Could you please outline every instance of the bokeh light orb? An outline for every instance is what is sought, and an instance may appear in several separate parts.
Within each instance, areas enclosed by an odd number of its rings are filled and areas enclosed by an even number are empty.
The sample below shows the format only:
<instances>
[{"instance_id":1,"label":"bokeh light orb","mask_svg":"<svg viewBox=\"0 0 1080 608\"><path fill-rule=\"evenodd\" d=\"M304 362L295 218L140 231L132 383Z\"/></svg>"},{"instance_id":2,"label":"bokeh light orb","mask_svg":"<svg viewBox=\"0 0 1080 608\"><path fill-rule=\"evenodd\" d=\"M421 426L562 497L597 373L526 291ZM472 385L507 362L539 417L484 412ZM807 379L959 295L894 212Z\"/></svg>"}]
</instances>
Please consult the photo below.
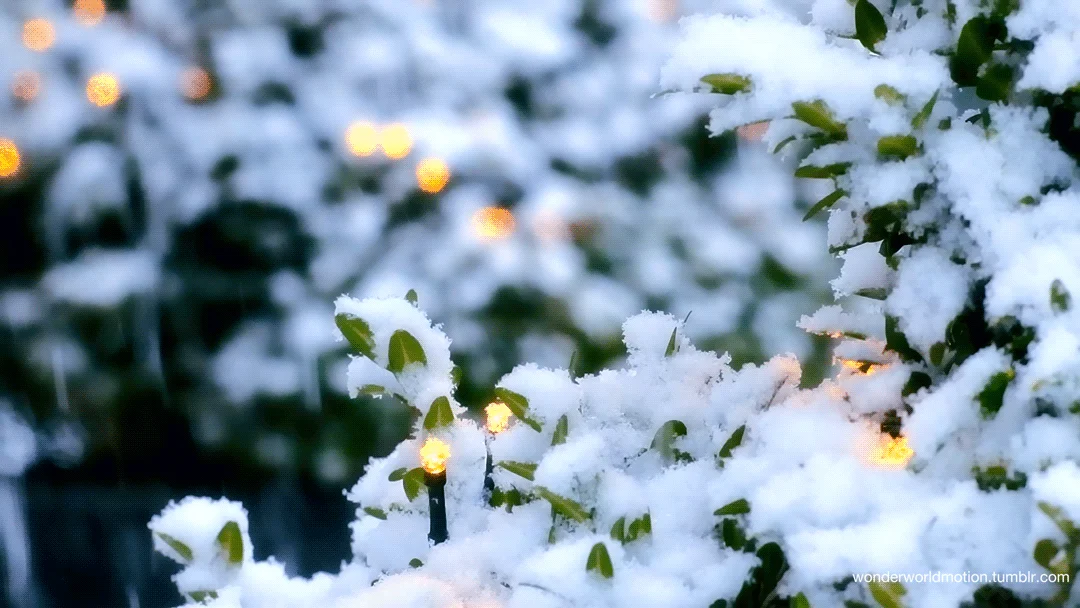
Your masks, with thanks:
<instances>
[{"instance_id":1,"label":"bokeh light orb","mask_svg":"<svg viewBox=\"0 0 1080 608\"><path fill-rule=\"evenodd\" d=\"M472 226L473 232L481 241L496 241L505 239L511 236L515 229L515 218L510 210L500 207L484 207L472 215Z\"/></svg>"},{"instance_id":2,"label":"bokeh light orb","mask_svg":"<svg viewBox=\"0 0 1080 608\"><path fill-rule=\"evenodd\" d=\"M12 89L13 96L21 102L28 103L34 100L40 94L42 80L39 74L33 71L23 71L16 74L13 80Z\"/></svg>"},{"instance_id":3,"label":"bokeh light orb","mask_svg":"<svg viewBox=\"0 0 1080 608\"><path fill-rule=\"evenodd\" d=\"M204 99L212 92L212 78L207 70L199 66L191 66L182 71L180 78L180 89L185 98L192 101L199 101Z\"/></svg>"},{"instance_id":4,"label":"bokeh light orb","mask_svg":"<svg viewBox=\"0 0 1080 608\"><path fill-rule=\"evenodd\" d=\"M350 124L345 133L345 142L348 149L353 155L360 157L367 157L373 154L379 146L379 134L377 129L373 123L365 121L357 121Z\"/></svg>"},{"instance_id":5,"label":"bokeh light orb","mask_svg":"<svg viewBox=\"0 0 1080 608\"><path fill-rule=\"evenodd\" d=\"M84 26L91 27L98 25L104 18L106 11L104 0L76 0L73 5L73 11L75 19L78 23Z\"/></svg>"},{"instance_id":6,"label":"bokeh light orb","mask_svg":"<svg viewBox=\"0 0 1080 608\"><path fill-rule=\"evenodd\" d=\"M41 18L35 18L26 21L23 26L22 36L22 40L25 46L29 49L38 52L43 52L52 46L55 41L55 30L52 24L48 20Z\"/></svg>"},{"instance_id":7,"label":"bokeh light orb","mask_svg":"<svg viewBox=\"0 0 1080 608\"><path fill-rule=\"evenodd\" d=\"M121 89L118 78L114 74L108 73L102 73L93 75L88 81L86 87L86 94L89 101L99 107L107 107L116 103L120 97L121 93Z\"/></svg>"},{"instance_id":8,"label":"bokeh light orb","mask_svg":"<svg viewBox=\"0 0 1080 608\"><path fill-rule=\"evenodd\" d=\"M413 143L411 135L408 129L404 124L398 123L394 123L387 126L382 130L380 144L385 155L389 158L397 160L406 157L411 150Z\"/></svg>"},{"instance_id":9,"label":"bokeh light orb","mask_svg":"<svg viewBox=\"0 0 1080 608\"><path fill-rule=\"evenodd\" d=\"M7 178L15 175L18 171L21 164L21 157L18 148L15 143L11 139L0 138L0 178Z\"/></svg>"},{"instance_id":10,"label":"bokeh light orb","mask_svg":"<svg viewBox=\"0 0 1080 608\"><path fill-rule=\"evenodd\" d=\"M416 175L419 188L426 193L433 194L442 190L446 185L450 178L450 170L446 162L438 158L426 158L419 163L416 169Z\"/></svg>"}]
</instances>

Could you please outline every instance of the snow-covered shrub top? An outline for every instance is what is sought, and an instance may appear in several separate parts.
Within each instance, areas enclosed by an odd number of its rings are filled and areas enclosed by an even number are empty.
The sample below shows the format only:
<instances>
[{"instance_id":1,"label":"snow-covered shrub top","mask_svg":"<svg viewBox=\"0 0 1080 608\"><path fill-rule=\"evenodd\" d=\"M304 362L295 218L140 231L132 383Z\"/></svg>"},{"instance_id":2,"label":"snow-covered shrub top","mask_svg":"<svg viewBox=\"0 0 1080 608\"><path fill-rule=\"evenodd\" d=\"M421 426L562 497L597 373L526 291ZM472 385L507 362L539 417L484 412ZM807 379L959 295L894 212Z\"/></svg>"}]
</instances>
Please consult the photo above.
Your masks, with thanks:
<instances>
[{"instance_id":1,"label":"snow-covered shrub top","mask_svg":"<svg viewBox=\"0 0 1080 608\"><path fill-rule=\"evenodd\" d=\"M1077 605L1070 582L988 584L977 576L1023 572L1076 576L1080 567L1080 313L1071 295L1080 291L1080 190L1076 185L1076 94L1080 65L1054 51L1080 40L1080 13L1052 2L818 2L728 3L746 14L691 18L664 76L664 86L711 90L724 95L712 117L715 130L768 119L774 147L801 158L797 176L832 181L836 189L810 211L829 214L829 245L845 262L833 286L840 302L802 320L803 329L838 337L839 373L814 388L801 388L798 360L784 356L734 372L723 357L694 349L673 316L645 312L625 322L626 367L584 377L524 364L500 380L494 394L515 412L510 428L494 437L456 408L440 370L446 339L407 301L339 299L339 328L368 363L353 363L351 390L398 394L420 412L413 438L372 464L348 496L360 506L353 530L354 559L331 584L279 578L282 597L304 588L309 606L568 606L655 607ZM416 471L420 444L435 435L451 445L446 488L449 541L429 546L427 501ZM292 605L260 603L243 566L221 591L218 606ZM976 574L950 583L855 583L852 574ZM495 464L490 498L484 491L486 444Z\"/></svg>"}]
</instances>

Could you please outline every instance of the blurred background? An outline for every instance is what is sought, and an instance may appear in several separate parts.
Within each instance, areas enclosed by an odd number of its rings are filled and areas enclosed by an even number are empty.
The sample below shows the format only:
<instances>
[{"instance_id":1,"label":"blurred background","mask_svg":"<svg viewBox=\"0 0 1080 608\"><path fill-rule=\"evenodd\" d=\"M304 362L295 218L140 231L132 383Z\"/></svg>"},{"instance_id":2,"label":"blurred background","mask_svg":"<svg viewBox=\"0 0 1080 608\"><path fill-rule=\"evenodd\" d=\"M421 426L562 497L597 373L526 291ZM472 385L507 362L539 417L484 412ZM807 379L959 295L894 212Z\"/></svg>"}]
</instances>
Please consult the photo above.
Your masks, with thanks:
<instances>
[{"instance_id":1,"label":"blurred background","mask_svg":"<svg viewBox=\"0 0 1080 608\"><path fill-rule=\"evenodd\" d=\"M720 5L702 0L5 0L0 14L0 604L16 607L164 607L183 603L169 580L174 565L152 554L146 522L172 498L198 494L241 499L249 509L257 557L275 555L296 575L336 569L350 557L347 528L354 511L342 496L371 457L385 454L408 433L410 414L399 404L345 393L346 347L336 340L331 304L337 295L402 296L414 288L421 306L453 339L453 357L465 374L458 398L471 407L483 407L497 378L524 360L587 374L621 362L621 321L646 307L689 318L687 332L699 347L731 352L735 366L791 351L804 361L804 382L815 382L827 368L824 343L794 326L829 297L827 280L835 275L820 223L801 221L816 198L760 141L765 124L711 136L705 125L714 95L668 95L657 86L659 70L678 33L678 17Z\"/></svg>"}]
</instances>

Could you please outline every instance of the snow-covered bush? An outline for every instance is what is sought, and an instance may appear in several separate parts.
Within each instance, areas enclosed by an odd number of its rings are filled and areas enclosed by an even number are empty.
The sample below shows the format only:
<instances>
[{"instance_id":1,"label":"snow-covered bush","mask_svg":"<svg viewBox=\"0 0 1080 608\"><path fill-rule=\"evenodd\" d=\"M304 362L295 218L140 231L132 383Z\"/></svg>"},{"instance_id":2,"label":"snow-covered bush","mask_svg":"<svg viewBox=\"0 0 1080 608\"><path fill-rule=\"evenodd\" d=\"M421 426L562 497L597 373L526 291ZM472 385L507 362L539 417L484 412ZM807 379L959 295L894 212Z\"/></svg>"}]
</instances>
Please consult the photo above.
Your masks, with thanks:
<instances>
[{"instance_id":1,"label":"snow-covered bush","mask_svg":"<svg viewBox=\"0 0 1080 608\"><path fill-rule=\"evenodd\" d=\"M337 0L333 2L132 0L114 2L45 0L11 6L0 15L0 85L15 92L0 101L0 136L19 157L13 175L0 168L0 205L15 216L4 251L11 277L0 294L3 323L12 329L11 392L32 394L42 420L69 414L95 424L88 411L107 412L137 401L185 405L197 440L267 466L305 469L326 480L343 482L375 448L387 450L397 439L392 411L359 410L347 401L328 303L335 295L400 296L412 288L454 337L454 356L465 372L462 390L476 400L518 360L565 367L576 351L579 370L594 371L622 354L617 334L623 318L645 307L695 315L686 331L700 343L731 352L736 362L761 360L766 352L788 349L810 357L815 343L791 322L819 305L829 257L817 246L823 226L800 223L802 195L789 171L755 143L738 143L734 134L710 141L701 126L713 101L706 95L657 95L659 69L678 35L673 17L697 4L668 0L596 0L441 2L402 0ZM296 428L319 427L314 445L298 444ZM92 425L85 440L106 436Z\"/></svg>"},{"instance_id":2,"label":"snow-covered bush","mask_svg":"<svg viewBox=\"0 0 1080 608\"><path fill-rule=\"evenodd\" d=\"M359 504L353 531L354 558L338 576L287 580L274 563L235 566L212 606L827 606L1076 606L1070 578L1080 571L1080 314L1070 295L1080 290L1080 190L1075 186L1079 65L1066 53L1080 37L1080 12L1052 1L728 2L742 14L690 18L663 76L666 88L708 88L725 96L711 117L714 131L768 119L773 146L801 158L797 176L833 181L835 190L811 210L829 213L829 245L845 262L833 286L841 302L802 320L802 328L838 337L839 373L814 388L799 388L800 365L789 355L733 371L727 358L694 349L676 317L639 313L622 326L629 357L624 368L584 376L523 364L500 380L494 394L514 413L510 428L492 437L457 404L447 338L406 300L338 300L338 326L359 355L348 366L351 391L396 394L418 412L414 434L384 459L374 460L348 497ZM424 485L415 473L421 445L432 436L450 445L446 489L450 541L430 547ZM952 582L855 581L864 574L957 576ZM1060 583L1004 579L1019 574L1064 575ZM494 489L485 491L486 445L492 456Z\"/></svg>"}]
</instances>

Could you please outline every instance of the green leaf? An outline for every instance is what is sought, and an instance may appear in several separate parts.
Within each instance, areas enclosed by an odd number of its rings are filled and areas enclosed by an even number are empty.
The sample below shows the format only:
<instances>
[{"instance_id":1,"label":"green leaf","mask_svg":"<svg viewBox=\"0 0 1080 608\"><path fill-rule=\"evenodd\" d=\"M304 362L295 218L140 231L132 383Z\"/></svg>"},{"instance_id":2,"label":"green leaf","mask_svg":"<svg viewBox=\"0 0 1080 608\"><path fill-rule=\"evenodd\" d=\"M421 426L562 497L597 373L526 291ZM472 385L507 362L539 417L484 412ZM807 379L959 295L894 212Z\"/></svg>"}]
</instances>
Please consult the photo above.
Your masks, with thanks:
<instances>
[{"instance_id":1,"label":"green leaf","mask_svg":"<svg viewBox=\"0 0 1080 608\"><path fill-rule=\"evenodd\" d=\"M651 519L651 514L647 512L641 517L635 520L629 525L626 537L626 542L631 542L647 534L651 534L652 530Z\"/></svg>"},{"instance_id":2,"label":"green leaf","mask_svg":"<svg viewBox=\"0 0 1080 608\"><path fill-rule=\"evenodd\" d=\"M735 519L731 518L726 518L721 522L722 535L722 539L725 545L735 550L742 550L747 544L748 540L744 532Z\"/></svg>"},{"instance_id":3,"label":"green leaf","mask_svg":"<svg viewBox=\"0 0 1080 608\"><path fill-rule=\"evenodd\" d=\"M912 127L919 130L927 121L930 117L935 106L939 95L939 91L936 91L930 99L916 115L912 118Z\"/></svg>"},{"instance_id":4,"label":"green leaf","mask_svg":"<svg viewBox=\"0 0 1080 608\"><path fill-rule=\"evenodd\" d=\"M821 211L831 208L833 205L847 194L843 189L837 189L810 207L810 208L804 216L803 221L808 220Z\"/></svg>"},{"instance_id":5,"label":"green leaf","mask_svg":"<svg viewBox=\"0 0 1080 608\"><path fill-rule=\"evenodd\" d=\"M924 372L914 371L910 375L908 380L902 390L902 396L906 397L906 396L917 393L921 388L929 388L932 384L932 380L930 376Z\"/></svg>"},{"instance_id":6,"label":"green leaf","mask_svg":"<svg viewBox=\"0 0 1080 608\"><path fill-rule=\"evenodd\" d=\"M369 515L378 519L385 520L387 519L387 515L385 511L381 509L374 507L366 507L362 510Z\"/></svg>"},{"instance_id":7,"label":"green leaf","mask_svg":"<svg viewBox=\"0 0 1080 608\"><path fill-rule=\"evenodd\" d=\"M409 563L409 566L413 568L419 568L423 566L423 561L417 558L412 558Z\"/></svg>"},{"instance_id":8,"label":"green leaf","mask_svg":"<svg viewBox=\"0 0 1080 608\"><path fill-rule=\"evenodd\" d=\"M750 512L750 505L746 499L738 499L718 509L714 513L715 516L721 516L745 514Z\"/></svg>"},{"instance_id":9,"label":"green leaf","mask_svg":"<svg viewBox=\"0 0 1080 608\"><path fill-rule=\"evenodd\" d=\"M877 149L879 158L886 160L903 160L915 154L918 149L918 141L913 135L891 135L882 137L878 140Z\"/></svg>"},{"instance_id":10,"label":"green leaf","mask_svg":"<svg viewBox=\"0 0 1080 608\"><path fill-rule=\"evenodd\" d=\"M243 540L240 528L237 522L233 521L229 521L222 528L216 538L217 543L228 563L233 565L240 564L244 558L244 551Z\"/></svg>"},{"instance_id":11,"label":"green leaf","mask_svg":"<svg viewBox=\"0 0 1080 608\"><path fill-rule=\"evenodd\" d=\"M1014 70L1011 66L1000 63L993 63L986 68L983 74L978 80L976 87L976 96L989 101L1003 101L1007 100L1011 91L1014 74Z\"/></svg>"},{"instance_id":12,"label":"green leaf","mask_svg":"<svg viewBox=\"0 0 1080 608\"><path fill-rule=\"evenodd\" d=\"M979 401L982 414L984 418L992 418L1002 407L1004 394L1009 384L1015 376L1015 372L1011 369L998 373L991 377L986 385L977 397Z\"/></svg>"},{"instance_id":13,"label":"green leaf","mask_svg":"<svg viewBox=\"0 0 1080 608\"><path fill-rule=\"evenodd\" d=\"M452 425L455 418L448 398L444 396L440 396L433 401L425 418L423 425L426 430L432 430L440 427Z\"/></svg>"},{"instance_id":14,"label":"green leaf","mask_svg":"<svg viewBox=\"0 0 1080 608\"><path fill-rule=\"evenodd\" d=\"M673 329L667 345L665 353L665 357L670 357L674 355L677 350L677 345L676 341L677 335L677 327Z\"/></svg>"},{"instance_id":15,"label":"green leaf","mask_svg":"<svg viewBox=\"0 0 1080 608\"><path fill-rule=\"evenodd\" d=\"M832 178L846 173L851 164L848 161L843 163L837 163L819 167L806 165L798 167L793 175L798 178L812 178L821 179Z\"/></svg>"},{"instance_id":16,"label":"green leaf","mask_svg":"<svg viewBox=\"0 0 1080 608\"><path fill-rule=\"evenodd\" d=\"M872 596L882 608L904 608L902 601L902 597L906 594L906 590L902 584L898 582L888 582L884 583L871 581L868 585Z\"/></svg>"},{"instance_id":17,"label":"green leaf","mask_svg":"<svg viewBox=\"0 0 1080 608\"><path fill-rule=\"evenodd\" d=\"M568 417L564 414L557 422L553 435L551 445L553 446L565 443L568 435Z\"/></svg>"},{"instance_id":18,"label":"green leaf","mask_svg":"<svg viewBox=\"0 0 1080 608\"><path fill-rule=\"evenodd\" d=\"M900 105L904 103L906 97L896 89L886 84L882 84L877 86L874 90L875 97L881 99L891 105Z\"/></svg>"},{"instance_id":19,"label":"green leaf","mask_svg":"<svg viewBox=\"0 0 1080 608\"><path fill-rule=\"evenodd\" d=\"M790 599L789 608L813 608L803 592L801 592L794 596Z\"/></svg>"},{"instance_id":20,"label":"green leaf","mask_svg":"<svg viewBox=\"0 0 1080 608\"><path fill-rule=\"evenodd\" d=\"M845 140L847 136L847 129L844 123L836 119L826 104L819 99L812 102L805 102L797 101L792 104L795 118L821 130L832 136L837 140Z\"/></svg>"},{"instance_id":21,"label":"green leaf","mask_svg":"<svg viewBox=\"0 0 1080 608\"><path fill-rule=\"evenodd\" d=\"M868 50L875 51L875 45L886 37L888 31L884 17L878 9L868 0L858 0L855 6L856 37Z\"/></svg>"},{"instance_id":22,"label":"green leaf","mask_svg":"<svg viewBox=\"0 0 1080 608\"><path fill-rule=\"evenodd\" d=\"M679 455L674 446L677 438L687 436L687 428L685 424L678 420L671 420L664 423L658 430L654 436L651 446L651 448L659 451L665 461L670 462L675 461Z\"/></svg>"},{"instance_id":23,"label":"green leaf","mask_svg":"<svg viewBox=\"0 0 1080 608\"><path fill-rule=\"evenodd\" d=\"M426 365L427 359L422 347L417 339L405 330L398 330L390 337L388 356L389 363L387 369L396 374L402 372L406 366L416 363Z\"/></svg>"},{"instance_id":24,"label":"green leaf","mask_svg":"<svg viewBox=\"0 0 1080 608\"><path fill-rule=\"evenodd\" d=\"M425 473L422 467L417 467L408 471L402 478L403 489L409 502L412 502L426 486L425 483Z\"/></svg>"},{"instance_id":25,"label":"green leaf","mask_svg":"<svg viewBox=\"0 0 1080 608\"><path fill-rule=\"evenodd\" d=\"M211 590L205 591L193 591L188 594L192 601L200 603L207 601L205 600L218 599L218 592Z\"/></svg>"},{"instance_id":26,"label":"green leaf","mask_svg":"<svg viewBox=\"0 0 1080 608\"><path fill-rule=\"evenodd\" d=\"M991 59L995 39L1004 33L999 31L1004 28L992 22L983 15L978 15L968 21L963 27L959 36L956 49L950 61L950 71L953 79L960 87L977 85L978 80L978 73L981 66Z\"/></svg>"},{"instance_id":27,"label":"green leaf","mask_svg":"<svg viewBox=\"0 0 1080 608\"><path fill-rule=\"evenodd\" d=\"M418 306L418 296L417 292L413 289L409 289L405 297L406 300L411 303L415 306Z\"/></svg>"},{"instance_id":28,"label":"green leaf","mask_svg":"<svg viewBox=\"0 0 1080 608\"><path fill-rule=\"evenodd\" d=\"M939 367L943 362L946 349L946 344L943 342L938 342L931 346L929 353L929 358L932 365Z\"/></svg>"},{"instance_id":29,"label":"green leaf","mask_svg":"<svg viewBox=\"0 0 1080 608\"><path fill-rule=\"evenodd\" d=\"M534 475L538 465L533 463L510 461L501 461L496 465L530 481L534 481Z\"/></svg>"},{"instance_id":30,"label":"green leaf","mask_svg":"<svg viewBox=\"0 0 1080 608\"><path fill-rule=\"evenodd\" d=\"M887 299L889 293L887 288L864 288L866 289L861 289L855 292L855 295L867 298L881 301Z\"/></svg>"},{"instance_id":31,"label":"green leaf","mask_svg":"<svg viewBox=\"0 0 1080 608\"><path fill-rule=\"evenodd\" d=\"M455 388L459 386L461 382L463 374L462 368L457 365L453 365L451 372L451 379L452 383Z\"/></svg>"},{"instance_id":32,"label":"green leaf","mask_svg":"<svg viewBox=\"0 0 1080 608\"><path fill-rule=\"evenodd\" d=\"M605 578L612 578L614 574L613 566L608 552L604 543L600 542L595 544L592 548L587 558L586 567L586 571L596 571Z\"/></svg>"},{"instance_id":33,"label":"green leaf","mask_svg":"<svg viewBox=\"0 0 1080 608\"><path fill-rule=\"evenodd\" d=\"M1069 540L1070 543L1080 544L1080 531L1072 521L1065 517L1063 510L1048 503L1041 501L1037 503L1038 508L1052 520Z\"/></svg>"},{"instance_id":34,"label":"green leaf","mask_svg":"<svg viewBox=\"0 0 1080 608\"><path fill-rule=\"evenodd\" d=\"M494 391L497 398L507 406L517 418L524 420L527 416L529 403L527 398L519 394L502 387L496 387Z\"/></svg>"},{"instance_id":35,"label":"green leaf","mask_svg":"<svg viewBox=\"0 0 1080 608\"><path fill-rule=\"evenodd\" d=\"M1042 539L1036 543L1033 553L1034 561L1048 570L1055 571L1055 566L1052 561L1058 554L1060 550L1057 544L1052 539Z\"/></svg>"},{"instance_id":36,"label":"green leaf","mask_svg":"<svg viewBox=\"0 0 1080 608\"><path fill-rule=\"evenodd\" d=\"M701 82L710 85L715 93L727 94L729 95L750 90L752 84L749 78L741 75L730 73L718 74L707 75L701 78Z\"/></svg>"},{"instance_id":37,"label":"green leaf","mask_svg":"<svg viewBox=\"0 0 1080 608\"><path fill-rule=\"evenodd\" d=\"M736 429L723 445L718 453L718 458L728 458L732 456L733 450L741 445L745 431L745 424Z\"/></svg>"},{"instance_id":38,"label":"green leaf","mask_svg":"<svg viewBox=\"0 0 1080 608\"><path fill-rule=\"evenodd\" d=\"M382 386L370 384L365 384L358 390L362 394L372 396L380 396L388 394L386 388Z\"/></svg>"},{"instance_id":39,"label":"green leaf","mask_svg":"<svg viewBox=\"0 0 1080 608\"><path fill-rule=\"evenodd\" d=\"M374 351L375 345L374 336L369 326L364 320L354 316L343 313L340 313L335 316L335 321L337 326L350 345L356 350L370 359L374 359Z\"/></svg>"},{"instance_id":40,"label":"green leaf","mask_svg":"<svg viewBox=\"0 0 1080 608\"><path fill-rule=\"evenodd\" d=\"M396 469L389 474L388 479L390 482L399 481L403 479L405 475L410 469L403 467L402 468Z\"/></svg>"},{"instance_id":41,"label":"green leaf","mask_svg":"<svg viewBox=\"0 0 1080 608\"><path fill-rule=\"evenodd\" d=\"M539 485L536 489L537 494L551 504L553 511L564 517L575 521L582 522L587 521L590 515L579 503L555 493Z\"/></svg>"},{"instance_id":42,"label":"green leaf","mask_svg":"<svg viewBox=\"0 0 1080 608\"><path fill-rule=\"evenodd\" d=\"M610 535L612 539L624 543L626 542L625 529L625 516L620 518L611 526Z\"/></svg>"},{"instance_id":43,"label":"green leaf","mask_svg":"<svg viewBox=\"0 0 1080 608\"><path fill-rule=\"evenodd\" d=\"M773 150L772 153L775 154L777 153L789 144L797 140L798 136L792 135L779 142Z\"/></svg>"},{"instance_id":44,"label":"green leaf","mask_svg":"<svg viewBox=\"0 0 1080 608\"><path fill-rule=\"evenodd\" d=\"M159 532L155 532L156 535L179 555L186 562L190 562L193 558L193 552L189 546L175 538L167 534Z\"/></svg>"},{"instance_id":45,"label":"green leaf","mask_svg":"<svg viewBox=\"0 0 1080 608\"><path fill-rule=\"evenodd\" d=\"M1056 279L1051 283L1050 294L1050 300L1052 309L1056 312L1063 312L1068 310L1071 306L1071 294L1065 287L1063 283L1060 279Z\"/></svg>"}]
</instances>

